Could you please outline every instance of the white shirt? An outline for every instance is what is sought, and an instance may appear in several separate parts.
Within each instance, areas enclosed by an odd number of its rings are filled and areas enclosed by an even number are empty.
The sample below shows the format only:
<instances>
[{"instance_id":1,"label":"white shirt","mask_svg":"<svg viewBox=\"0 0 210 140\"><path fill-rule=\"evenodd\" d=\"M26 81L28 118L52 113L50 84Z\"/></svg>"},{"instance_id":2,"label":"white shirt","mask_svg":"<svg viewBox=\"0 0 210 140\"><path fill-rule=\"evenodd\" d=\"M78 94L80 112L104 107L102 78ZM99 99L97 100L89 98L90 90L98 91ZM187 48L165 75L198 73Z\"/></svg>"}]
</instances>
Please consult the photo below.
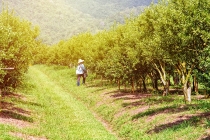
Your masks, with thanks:
<instances>
[{"instance_id":1,"label":"white shirt","mask_svg":"<svg viewBox=\"0 0 210 140\"><path fill-rule=\"evenodd\" d=\"M80 64L77 66L76 73L77 74L84 74L84 70L85 70L84 64Z\"/></svg>"}]
</instances>

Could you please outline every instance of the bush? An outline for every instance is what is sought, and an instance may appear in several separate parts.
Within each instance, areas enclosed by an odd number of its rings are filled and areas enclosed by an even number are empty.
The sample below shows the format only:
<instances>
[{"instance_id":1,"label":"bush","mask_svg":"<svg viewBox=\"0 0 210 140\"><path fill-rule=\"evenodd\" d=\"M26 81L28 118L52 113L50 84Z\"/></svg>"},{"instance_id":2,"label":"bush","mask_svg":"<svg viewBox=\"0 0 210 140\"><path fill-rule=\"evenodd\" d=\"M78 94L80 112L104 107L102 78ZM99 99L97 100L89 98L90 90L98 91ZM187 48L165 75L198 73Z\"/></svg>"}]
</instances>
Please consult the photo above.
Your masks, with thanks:
<instances>
[{"instance_id":1,"label":"bush","mask_svg":"<svg viewBox=\"0 0 210 140\"><path fill-rule=\"evenodd\" d=\"M37 44L36 37L37 37L39 33L39 29L36 27L32 27L30 22L23 20L22 20L18 17L15 16L13 12L9 12L8 10L3 10L3 11L0 15L0 49L1 53L0 58L0 83L1 87L8 88L13 88L17 87L21 80L22 75L26 72L31 62L33 57L32 54L33 48L37 46ZM1 68L12 68L11 67L15 69L11 70L7 70Z\"/></svg>"}]
</instances>

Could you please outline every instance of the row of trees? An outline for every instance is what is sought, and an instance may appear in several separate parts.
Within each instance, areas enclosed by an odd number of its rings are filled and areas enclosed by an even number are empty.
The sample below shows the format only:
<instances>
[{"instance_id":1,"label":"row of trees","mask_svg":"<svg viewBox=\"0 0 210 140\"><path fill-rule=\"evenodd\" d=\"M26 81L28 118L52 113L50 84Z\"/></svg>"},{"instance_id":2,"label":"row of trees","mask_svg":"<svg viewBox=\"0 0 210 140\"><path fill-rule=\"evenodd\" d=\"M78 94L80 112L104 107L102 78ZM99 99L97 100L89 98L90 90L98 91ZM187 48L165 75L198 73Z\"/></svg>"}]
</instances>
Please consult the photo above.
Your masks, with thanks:
<instances>
[{"instance_id":1,"label":"row of trees","mask_svg":"<svg viewBox=\"0 0 210 140\"><path fill-rule=\"evenodd\" d=\"M193 0L189 2L182 0L176 0L164 1L164 0L147 8L142 14L135 18L127 19L125 24L121 25L114 25L111 30L104 30L94 35L89 33L83 33L65 41L63 40L53 46L49 47L40 43L36 39L39 33L38 28L32 26L29 22L22 20L6 10L1 13L0 18L0 36L0 49L1 53L0 58L0 85L3 87L15 87L20 80L22 75L27 69L32 60L32 56L35 56L34 63L38 63L76 66L78 58L85 59L87 68L106 79L118 81L119 85L130 83L133 88L135 84L140 86L143 85L143 89L146 90L145 79L151 79L154 89L158 90L158 80L160 80L164 87L164 93L167 93L169 89L169 79L172 75L176 79L181 79L181 82L186 101L191 101L190 97L188 93L189 82L192 77L208 88L209 86L209 77L210 61L209 57L210 51L209 47L210 37L210 4L209 0ZM1 68L7 68L14 67L13 71L6 71Z\"/></svg>"},{"instance_id":2,"label":"row of trees","mask_svg":"<svg viewBox=\"0 0 210 140\"><path fill-rule=\"evenodd\" d=\"M0 89L5 88L15 88L20 82L24 72L26 72L29 66L29 65L32 61L33 53L32 55L33 50L37 44L36 37L37 37L39 33L39 29L37 27L33 27L28 21L22 20L14 15L13 13L8 11L9 10L3 10L3 11L0 15Z\"/></svg>"},{"instance_id":3,"label":"row of trees","mask_svg":"<svg viewBox=\"0 0 210 140\"><path fill-rule=\"evenodd\" d=\"M157 4L149 6L142 14L135 18L127 19L125 24L121 25L114 25L111 30L105 30L94 35L88 33L84 33L74 37L66 41L61 41L57 44L51 47L43 46L37 51L36 59L35 63L43 63L63 65L76 65L79 58L85 59L86 64L89 70L107 79L116 80L120 83L126 83L142 85L146 91L146 87L145 82L146 78L150 78L153 84L153 89L158 89L157 81L160 80L164 87L164 93L167 94L169 87L169 79L171 76L180 79L183 89L185 100L190 102L191 100L190 96L191 92L188 92L189 84L191 78L196 76L196 80L204 84L209 88L209 78L210 60L209 56L210 46L210 0L193 0L189 1L183 0L174 0L166 1L162 0Z\"/></svg>"}]
</instances>

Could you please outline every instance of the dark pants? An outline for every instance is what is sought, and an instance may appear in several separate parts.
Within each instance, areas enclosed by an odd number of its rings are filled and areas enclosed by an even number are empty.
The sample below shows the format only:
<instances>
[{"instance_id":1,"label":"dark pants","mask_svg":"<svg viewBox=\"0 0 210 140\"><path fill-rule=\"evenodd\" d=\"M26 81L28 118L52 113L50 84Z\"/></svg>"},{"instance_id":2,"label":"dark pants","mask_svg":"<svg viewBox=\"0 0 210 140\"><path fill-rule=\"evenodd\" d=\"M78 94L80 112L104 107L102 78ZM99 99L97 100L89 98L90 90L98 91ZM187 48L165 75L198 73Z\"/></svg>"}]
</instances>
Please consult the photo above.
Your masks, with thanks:
<instances>
[{"instance_id":1,"label":"dark pants","mask_svg":"<svg viewBox=\"0 0 210 140\"><path fill-rule=\"evenodd\" d=\"M80 79L82 76L83 80L83 84L85 84L85 79L84 74L77 74L77 86L81 85L80 84Z\"/></svg>"}]
</instances>

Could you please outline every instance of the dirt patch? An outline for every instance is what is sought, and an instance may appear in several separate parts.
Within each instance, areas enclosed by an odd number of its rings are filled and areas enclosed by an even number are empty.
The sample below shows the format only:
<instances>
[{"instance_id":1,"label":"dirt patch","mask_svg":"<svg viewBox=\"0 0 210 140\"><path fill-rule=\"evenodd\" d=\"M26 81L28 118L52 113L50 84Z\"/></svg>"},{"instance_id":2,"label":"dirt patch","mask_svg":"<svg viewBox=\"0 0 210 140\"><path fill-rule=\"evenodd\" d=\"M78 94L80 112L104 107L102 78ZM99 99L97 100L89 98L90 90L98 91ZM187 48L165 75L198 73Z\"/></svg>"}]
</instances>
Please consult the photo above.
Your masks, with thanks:
<instances>
[{"instance_id":1,"label":"dirt patch","mask_svg":"<svg viewBox=\"0 0 210 140\"><path fill-rule=\"evenodd\" d=\"M2 118L0 115L0 123L3 124L14 126L18 128L20 128L31 127L31 123L30 123L23 121L15 119L9 118Z\"/></svg>"},{"instance_id":2,"label":"dirt patch","mask_svg":"<svg viewBox=\"0 0 210 140\"><path fill-rule=\"evenodd\" d=\"M130 113L132 116L136 114L138 114L144 112L150 108L150 106L142 106L136 109L131 111Z\"/></svg>"}]
</instances>

